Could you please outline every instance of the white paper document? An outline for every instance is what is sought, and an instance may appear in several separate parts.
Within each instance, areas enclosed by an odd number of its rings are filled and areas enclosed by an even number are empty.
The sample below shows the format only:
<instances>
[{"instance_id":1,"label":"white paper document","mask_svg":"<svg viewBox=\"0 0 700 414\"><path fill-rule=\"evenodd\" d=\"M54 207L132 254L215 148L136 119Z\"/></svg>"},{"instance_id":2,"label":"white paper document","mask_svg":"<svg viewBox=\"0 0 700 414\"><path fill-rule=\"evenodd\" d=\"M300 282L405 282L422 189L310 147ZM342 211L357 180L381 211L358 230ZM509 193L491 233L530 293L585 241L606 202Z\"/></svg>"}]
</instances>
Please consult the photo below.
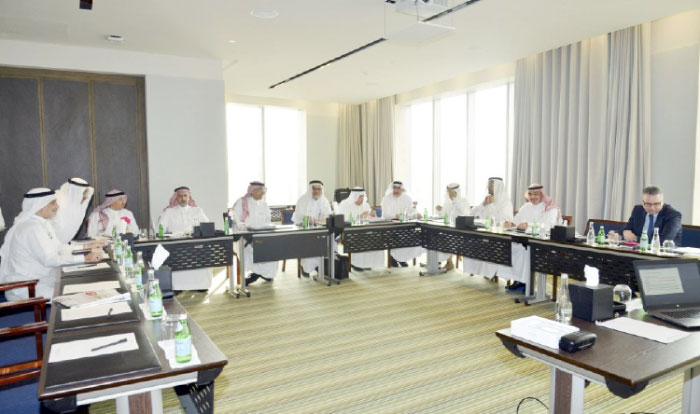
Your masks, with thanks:
<instances>
[{"instance_id":1,"label":"white paper document","mask_svg":"<svg viewBox=\"0 0 700 414\"><path fill-rule=\"evenodd\" d=\"M61 316L62 321L69 321L88 318L92 318L131 312L131 308L127 302L118 302L116 303L110 303L86 307L72 308L62 309Z\"/></svg>"},{"instance_id":2,"label":"white paper document","mask_svg":"<svg viewBox=\"0 0 700 414\"><path fill-rule=\"evenodd\" d=\"M67 294L78 293L93 291L98 291L108 289L119 289L120 285L119 281L104 281L100 282L77 284L73 284L65 285L62 293L63 295Z\"/></svg>"},{"instance_id":3,"label":"white paper document","mask_svg":"<svg viewBox=\"0 0 700 414\"><path fill-rule=\"evenodd\" d=\"M82 264L67 266L62 266L62 271L65 273L69 273L98 270L109 269L110 265L107 263L98 263L96 264Z\"/></svg>"},{"instance_id":4,"label":"white paper document","mask_svg":"<svg viewBox=\"0 0 700 414\"><path fill-rule=\"evenodd\" d=\"M654 324L625 317L621 317L602 322L596 322L597 325L632 335L667 344L683 338L689 335L689 332L685 332L680 330Z\"/></svg>"},{"instance_id":5,"label":"white paper document","mask_svg":"<svg viewBox=\"0 0 700 414\"><path fill-rule=\"evenodd\" d=\"M169 340L163 340L158 342L158 345L163 349L169 364L171 368L178 368L187 366L192 365L200 364L201 362L199 358L195 347L192 344L191 353L191 360L184 363L180 363L176 361L175 357L174 342L174 338Z\"/></svg>"},{"instance_id":6,"label":"white paper document","mask_svg":"<svg viewBox=\"0 0 700 414\"><path fill-rule=\"evenodd\" d=\"M73 341L54 344L51 347L49 358L49 363L52 363L109 354L134 350L139 348L134 333L127 333Z\"/></svg>"},{"instance_id":7,"label":"white paper document","mask_svg":"<svg viewBox=\"0 0 700 414\"><path fill-rule=\"evenodd\" d=\"M537 316L531 316L511 321L511 331L512 335L520 337L529 341L534 342L552 349L558 349L560 338L566 335L580 330L575 326L562 324L554 321Z\"/></svg>"}]
</instances>

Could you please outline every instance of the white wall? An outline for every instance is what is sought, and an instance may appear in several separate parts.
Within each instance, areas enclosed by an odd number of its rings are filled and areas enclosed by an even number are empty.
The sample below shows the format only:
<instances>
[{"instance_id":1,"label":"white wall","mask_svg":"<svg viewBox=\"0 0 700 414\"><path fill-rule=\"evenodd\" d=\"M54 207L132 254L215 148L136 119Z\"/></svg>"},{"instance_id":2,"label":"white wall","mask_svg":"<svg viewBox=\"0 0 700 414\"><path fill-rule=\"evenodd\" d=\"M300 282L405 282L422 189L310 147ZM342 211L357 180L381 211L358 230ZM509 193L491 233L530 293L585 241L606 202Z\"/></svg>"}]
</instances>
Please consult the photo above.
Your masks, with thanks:
<instances>
[{"instance_id":1,"label":"white wall","mask_svg":"<svg viewBox=\"0 0 700 414\"><path fill-rule=\"evenodd\" d=\"M145 75L146 93L146 112L151 216L155 222L167 203L174 187L185 184L192 188L194 196L212 220L222 227L220 216L227 203L226 191L228 178L226 169L225 96L221 62L216 60L191 58L126 51L115 48L101 49L20 41L0 40L0 65L38 68L138 75Z\"/></svg>"},{"instance_id":2,"label":"white wall","mask_svg":"<svg viewBox=\"0 0 700 414\"><path fill-rule=\"evenodd\" d=\"M227 96L226 102L255 105L268 105L297 108L306 111L307 147L307 181L318 179L324 182L325 195L332 201L334 191L337 185L337 145L338 123L338 104L333 103L251 97L231 94Z\"/></svg>"},{"instance_id":3,"label":"white wall","mask_svg":"<svg viewBox=\"0 0 700 414\"><path fill-rule=\"evenodd\" d=\"M683 223L688 224L699 219L692 220L693 204L693 194L698 192L694 183L696 164L695 149L698 112L698 87L700 52L700 9L674 15L652 22L651 29L652 46L651 53L651 72L652 128L651 143L652 157L651 174L653 183L661 187L665 193L665 200L683 213Z\"/></svg>"}]
</instances>

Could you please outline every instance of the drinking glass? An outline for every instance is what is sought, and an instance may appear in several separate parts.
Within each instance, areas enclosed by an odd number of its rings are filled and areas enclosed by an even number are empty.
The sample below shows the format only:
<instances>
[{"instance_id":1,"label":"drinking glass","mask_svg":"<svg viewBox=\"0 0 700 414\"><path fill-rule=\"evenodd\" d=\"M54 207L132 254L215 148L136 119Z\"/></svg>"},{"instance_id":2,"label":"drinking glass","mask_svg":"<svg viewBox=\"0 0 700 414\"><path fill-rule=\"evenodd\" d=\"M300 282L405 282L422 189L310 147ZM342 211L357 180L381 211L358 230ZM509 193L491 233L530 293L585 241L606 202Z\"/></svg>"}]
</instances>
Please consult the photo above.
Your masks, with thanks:
<instances>
[{"instance_id":1,"label":"drinking glass","mask_svg":"<svg viewBox=\"0 0 700 414\"><path fill-rule=\"evenodd\" d=\"M614 287L613 292L613 300L622 303L626 305L632 300L632 290L628 285L624 284L619 284Z\"/></svg>"},{"instance_id":2,"label":"drinking glass","mask_svg":"<svg viewBox=\"0 0 700 414\"><path fill-rule=\"evenodd\" d=\"M665 240L663 243L662 248L662 252L665 253L669 254L673 253L675 248L675 244L673 240Z\"/></svg>"}]
</instances>

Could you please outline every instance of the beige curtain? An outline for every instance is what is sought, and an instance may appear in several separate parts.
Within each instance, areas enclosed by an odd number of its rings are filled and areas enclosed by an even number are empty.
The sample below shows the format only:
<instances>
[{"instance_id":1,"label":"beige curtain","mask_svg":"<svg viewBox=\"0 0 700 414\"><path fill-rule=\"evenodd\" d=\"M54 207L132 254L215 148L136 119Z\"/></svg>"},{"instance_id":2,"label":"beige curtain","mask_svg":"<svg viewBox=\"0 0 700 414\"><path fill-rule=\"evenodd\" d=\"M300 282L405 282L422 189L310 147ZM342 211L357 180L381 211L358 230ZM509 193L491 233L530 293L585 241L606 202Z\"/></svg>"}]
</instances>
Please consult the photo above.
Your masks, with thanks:
<instances>
[{"instance_id":1,"label":"beige curtain","mask_svg":"<svg viewBox=\"0 0 700 414\"><path fill-rule=\"evenodd\" d=\"M588 218L624 220L641 193L644 183L648 183L650 174L649 73L649 28L646 24L559 48L520 60L516 64L515 91L515 119L512 183L512 194L516 209L523 201L523 195L529 182L540 182L561 207L563 215L574 215L576 227L582 232Z\"/></svg>"},{"instance_id":2,"label":"beige curtain","mask_svg":"<svg viewBox=\"0 0 700 414\"><path fill-rule=\"evenodd\" d=\"M372 206L380 203L385 190L392 179L393 169L394 107L393 98L383 98L358 105L341 105L339 116L338 153L339 187L351 187L357 185L363 186L367 190L368 201Z\"/></svg>"}]
</instances>

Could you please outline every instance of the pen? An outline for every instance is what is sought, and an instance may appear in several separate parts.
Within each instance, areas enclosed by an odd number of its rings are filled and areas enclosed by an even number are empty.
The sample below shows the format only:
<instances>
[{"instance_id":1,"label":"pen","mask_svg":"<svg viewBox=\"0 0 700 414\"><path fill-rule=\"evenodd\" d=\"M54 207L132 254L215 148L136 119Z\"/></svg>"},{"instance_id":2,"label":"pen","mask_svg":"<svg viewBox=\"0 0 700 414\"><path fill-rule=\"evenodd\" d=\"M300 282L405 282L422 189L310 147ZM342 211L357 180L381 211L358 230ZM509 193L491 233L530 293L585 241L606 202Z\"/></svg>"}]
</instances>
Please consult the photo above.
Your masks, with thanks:
<instances>
[{"instance_id":1,"label":"pen","mask_svg":"<svg viewBox=\"0 0 700 414\"><path fill-rule=\"evenodd\" d=\"M107 318L111 318L111 316L113 309L111 306L108 312L107 317Z\"/></svg>"},{"instance_id":2,"label":"pen","mask_svg":"<svg viewBox=\"0 0 700 414\"><path fill-rule=\"evenodd\" d=\"M76 267L79 268L81 269L84 268L93 267L97 265L95 264L90 264L86 265L81 265Z\"/></svg>"},{"instance_id":3,"label":"pen","mask_svg":"<svg viewBox=\"0 0 700 414\"><path fill-rule=\"evenodd\" d=\"M123 338L119 340L114 342L99 346L91 349L91 352L94 352L109 347L123 343L127 343L127 339L125 338Z\"/></svg>"}]
</instances>

